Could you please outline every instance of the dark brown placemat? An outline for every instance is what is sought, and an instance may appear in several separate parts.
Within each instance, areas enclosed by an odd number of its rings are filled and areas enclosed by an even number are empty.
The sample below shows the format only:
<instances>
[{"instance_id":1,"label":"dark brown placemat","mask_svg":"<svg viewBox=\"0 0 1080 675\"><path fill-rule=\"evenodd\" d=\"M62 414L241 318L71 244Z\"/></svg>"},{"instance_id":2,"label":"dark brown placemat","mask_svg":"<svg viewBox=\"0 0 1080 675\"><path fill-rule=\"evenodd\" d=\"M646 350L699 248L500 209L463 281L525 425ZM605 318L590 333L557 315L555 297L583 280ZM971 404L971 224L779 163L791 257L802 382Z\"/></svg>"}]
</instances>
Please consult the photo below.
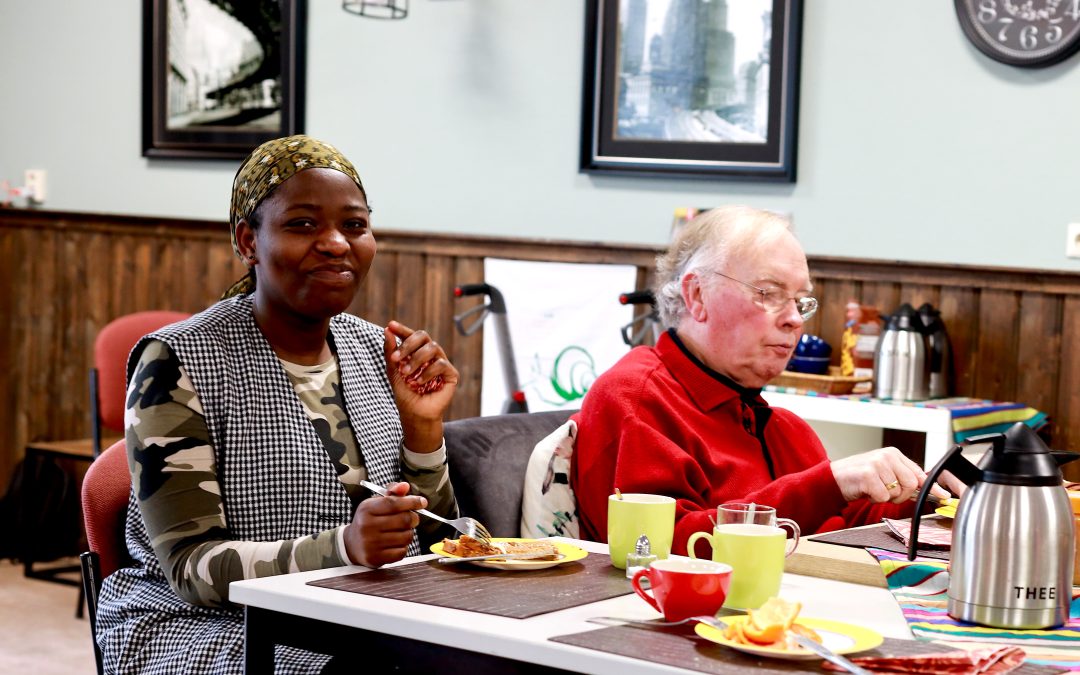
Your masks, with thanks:
<instances>
[{"instance_id":1,"label":"dark brown placemat","mask_svg":"<svg viewBox=\"0 0 1080 675\"><path fill-rule=\"evenodd\" d=\"M442 565L433 560L397 567L379 569L332 578L308 582L309 585L425 604L521 619L625 595L633 592L623 570L611 566L608 555L592 554L582 560L533 571L506 571L476 567L468 564Z\"/></svg>"},{"instance_id":2,"label":"dark brown placemat","mask_svg":"<svg viewBox=\"0 0 1080 675\"><path fill-rule=\"evenodd\" d=\"M752 669L756 673L823 672L820 660L790 661L763 658L743 653L709 641L696 635L691 627L657 628L618 626L548 638L552 641L711 674L742 673ZM885 638L884 643L876 649L862 652L857 656L899 656L956 651L952 647L930 642ZM1044 666L1025 664L1013 672L1019 675L1047 675L1062 671Z\"/></svg>"},{"instance_id":3,"label":"dark brown placemat","mask_svg":"<svg viewBox=\"0 0 1080 675\"><path fill-rule=\"evenodd\" d=\"M862 528L847 529L810 536L809 540L840 545L863 548L872 547L903 554L907 554L907 547L894 536L885 524ZM943 560L949 560L949 550L921 548L917 550L917 555L929 558ZM930 525L931 521L927 520L923 526Z\"/></svg>"}]
</instances>

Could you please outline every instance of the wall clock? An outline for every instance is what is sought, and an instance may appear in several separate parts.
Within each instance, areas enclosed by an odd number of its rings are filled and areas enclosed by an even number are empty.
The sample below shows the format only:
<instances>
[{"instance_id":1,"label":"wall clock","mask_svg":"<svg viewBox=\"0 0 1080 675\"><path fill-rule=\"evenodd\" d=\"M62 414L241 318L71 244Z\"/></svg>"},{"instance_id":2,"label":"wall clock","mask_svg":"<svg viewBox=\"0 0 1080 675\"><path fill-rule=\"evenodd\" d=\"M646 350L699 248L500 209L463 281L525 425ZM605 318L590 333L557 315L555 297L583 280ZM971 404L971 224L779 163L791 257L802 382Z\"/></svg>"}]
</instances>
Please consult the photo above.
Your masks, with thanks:
<instances>
[{"instance_id":1,"label":"wall clock","mask_svg":"<svg viewBox=\"0 0 1080 675\"><path fill-rule=\"evenodd\" d=\"M961 25L966 35L977 48L991 58L1003 63L1023 67L1043 67L1062 61L1080 49L1080 0L954 0L955 8Z\"/></svg>"}]
</instances>

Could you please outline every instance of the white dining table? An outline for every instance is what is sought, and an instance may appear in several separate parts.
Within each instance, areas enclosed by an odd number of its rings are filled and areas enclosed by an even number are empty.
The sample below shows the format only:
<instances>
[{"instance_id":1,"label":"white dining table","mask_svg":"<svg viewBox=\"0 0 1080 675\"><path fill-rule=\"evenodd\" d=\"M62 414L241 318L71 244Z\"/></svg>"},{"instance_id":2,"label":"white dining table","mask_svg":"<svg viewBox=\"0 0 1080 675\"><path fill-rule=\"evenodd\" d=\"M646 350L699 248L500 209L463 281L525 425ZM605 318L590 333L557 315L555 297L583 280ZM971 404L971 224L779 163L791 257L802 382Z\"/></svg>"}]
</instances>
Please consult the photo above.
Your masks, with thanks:
<instances>
[{"instance_id":1,"label":"white dining table","mask_svg":"<svg viewBox=\"0 0 1080 675\"><path fill-rule=\"evenodd\" d=\"M308 585L310 581L367 571L364 567L350 566L233 582L229 599L246 607L245 650L247 673L272 671L273 644L290 644L318 651L320 635L327 642L344 639L351 631L371 631L392 636L403 636L429 644L455 648L493 658L536 664L550 668L589 673L614 672L630 674L677 673L688 671L666 665L550 641L553 636L595 630L600 627L586 620L591 617L610 616L644 619L660 619L660 614L632 592L628 579L626 595L522 619L440 607ZM913 639L894 597L885 589L813 577L784 574L780 596L802 603L802 616L849 622L876 630L887 638ZM558 538L589 551L590 555L608 556L606 544ZM432 559L433 555L407 558L394 566Z\"/></svg>"}]
</instances>

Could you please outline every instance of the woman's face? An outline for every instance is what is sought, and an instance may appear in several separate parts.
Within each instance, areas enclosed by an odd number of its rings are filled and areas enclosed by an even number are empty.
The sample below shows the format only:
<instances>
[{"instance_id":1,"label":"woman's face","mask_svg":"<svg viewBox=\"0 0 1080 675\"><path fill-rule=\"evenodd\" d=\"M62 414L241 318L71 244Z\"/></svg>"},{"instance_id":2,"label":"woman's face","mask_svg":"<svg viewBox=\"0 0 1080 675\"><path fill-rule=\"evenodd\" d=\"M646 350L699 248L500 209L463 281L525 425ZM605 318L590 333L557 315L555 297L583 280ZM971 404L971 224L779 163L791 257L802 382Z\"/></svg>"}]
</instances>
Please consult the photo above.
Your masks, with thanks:
<instances>
[{"instance_id":1,"label":"woman's face","mask_svg":"<svg viewBox=\"0 0 1080 675\"><path fill-rule=\"evenodd\" d=\"M251 252L256 258L257 298L273 308L308 319L323 320L345 311L351 303L375 256L376 243L371 230L369 209L363 193L347 175L333 169L315 168L301 171L282 184L257 208L259 227L243 238L251 242Z\"/></svg>"}]
</instances>

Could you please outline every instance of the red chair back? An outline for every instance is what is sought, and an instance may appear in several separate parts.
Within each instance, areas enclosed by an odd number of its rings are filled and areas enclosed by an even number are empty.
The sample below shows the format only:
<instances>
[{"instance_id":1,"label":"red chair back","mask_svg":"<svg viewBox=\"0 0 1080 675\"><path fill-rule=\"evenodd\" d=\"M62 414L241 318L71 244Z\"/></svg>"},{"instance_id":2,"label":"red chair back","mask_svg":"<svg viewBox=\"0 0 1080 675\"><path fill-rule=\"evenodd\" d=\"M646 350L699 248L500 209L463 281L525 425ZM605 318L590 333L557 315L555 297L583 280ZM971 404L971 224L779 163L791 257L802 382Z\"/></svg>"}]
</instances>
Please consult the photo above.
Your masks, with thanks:
<instances>
[{"instance_id":1,"label":"red chair back","mask_svg":"<svg viewBox=\"0 0 1080 675\"><path fill-rule=\"evenodd\" d=\"M190 314L163 310L137 312L119 317L102 328L94 342L94 361L97 371L98 397L98 418L102 426L123 434L124 428L127 359L131 350L141 337L166 325L186 319Z\"/></svg>"},{"instance_id":2,"label":"red chair back","mask_svg":"<svg viewBox=\"0 0 1080 675\"><path fill-rule=\"evenodd\" d=\"M89 550L98 553L100 560L100 578L104 578L125 564L129 560L124 537L124 525L131 481L127 459L125 442L121 439L104 451L90 464L83 481L81 495L83 515Z\"/></svg>"}]
</instances>

